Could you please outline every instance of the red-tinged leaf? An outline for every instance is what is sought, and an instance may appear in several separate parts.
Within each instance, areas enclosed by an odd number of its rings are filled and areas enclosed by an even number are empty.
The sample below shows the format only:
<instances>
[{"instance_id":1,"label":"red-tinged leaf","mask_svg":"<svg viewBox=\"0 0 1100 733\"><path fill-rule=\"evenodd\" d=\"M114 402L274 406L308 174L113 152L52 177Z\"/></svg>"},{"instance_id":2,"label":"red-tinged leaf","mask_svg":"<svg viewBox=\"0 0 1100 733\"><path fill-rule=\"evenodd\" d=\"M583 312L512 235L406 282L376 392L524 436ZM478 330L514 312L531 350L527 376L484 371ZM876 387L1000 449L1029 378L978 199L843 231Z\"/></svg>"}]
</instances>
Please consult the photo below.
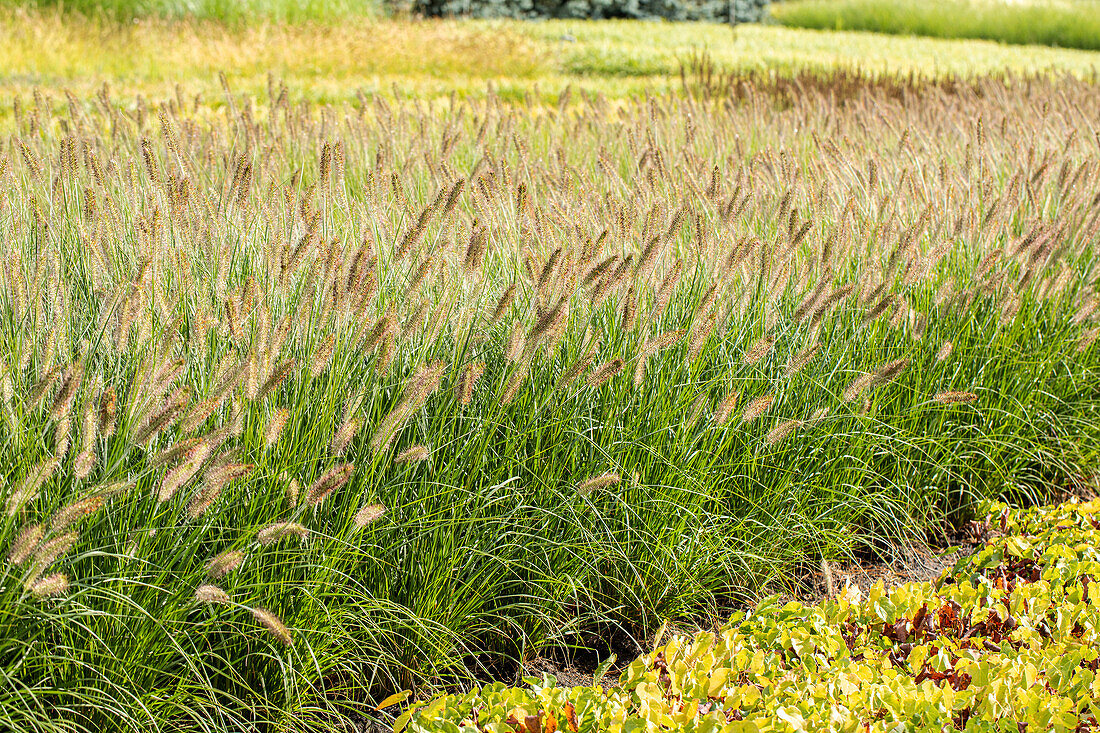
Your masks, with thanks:
<instances>
[{"instance_id":1,"label":"red-tinged leaf","mask_svg":"<svg viewBox=\"0 0 1100 733\"><path fill-rule=\"evenodd\" d=\"M949 601L942 605L937 614L937 626L941 632L954 630L958 629L960 622L958 615L960 608L956 603Z\"/></svg>"},{"instance_id":2,"label":"red-tinged leaf","mask_svg":"<svg viewBox=\"0 0 1100 733\"><path fill-rule=\"evenodd\" d=\"M970 686L972 679L970 675L966 673L961 673L953 672L949 678L949 682L956 691L966 690Z\"/></svg>"},{"instance_id":3,"label":"red-tinged leaf","mask_svg":"<svg viewBox=\"0 0 1100 733\"><path fill-rule=\"evenodd\" d=\"M927 603L925 603L914 615L912 621L914 630L921 629L926 620L929 617Z\"/></svg>"},{"instance_id":4,"label":"red-tinged leaf","mask_svg":"<svg viewBox=\"0 0 1100 733\"><path fill-rule=\"evenodd\" d=\"M576 713L574 705L570 702L566 702L563 707L563 711L565 718L566 726L571 733L577 733L578 729L578 725Z\"/></svg>"}]
</instances>

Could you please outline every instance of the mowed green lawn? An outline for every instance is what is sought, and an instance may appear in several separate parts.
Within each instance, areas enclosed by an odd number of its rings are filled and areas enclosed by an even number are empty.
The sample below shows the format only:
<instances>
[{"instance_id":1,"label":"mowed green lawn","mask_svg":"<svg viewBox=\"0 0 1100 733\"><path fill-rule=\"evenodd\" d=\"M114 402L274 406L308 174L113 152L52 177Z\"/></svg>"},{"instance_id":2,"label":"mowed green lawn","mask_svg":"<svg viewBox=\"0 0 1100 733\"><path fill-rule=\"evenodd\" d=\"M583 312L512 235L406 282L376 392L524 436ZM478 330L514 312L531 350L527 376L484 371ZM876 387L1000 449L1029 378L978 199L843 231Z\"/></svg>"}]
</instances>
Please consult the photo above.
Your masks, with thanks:
<instances>
[{"instance_id":1,"label":"mowed green lawn","mask_svg":"<svg viewBox=\"0 0 1100 733\"><path fill-rule=\"evenodd\" d=\"M799 68L856 67L869 72L930 75L1027 74L1050 72L1092 76L1100 66L1100 53L1038 47L1012 47L985 41L958 41L748 25L733 29L725 25L624 21L583 22L437 21L353 19L336 24L224 26L216 23L145 20L122 24L47 11L0 10L0 96L27 94L34 87L69 89L79 96L95 92L105 81L121 96L140 94L153 99L176 95L176 85L183 82L188 98L221 99L218 72L224 72L235 92L266 94L269 74L284 79L291 93L317 101L353 100L356 95L399 92L421 96L484 94L490 83L502 97L521 99L528 93L544 98L556 97L565 87L615 97L635 96L679 86L680 62L703 50L722 68L769 68L784 71Z\"/></svg>"}]
</instances>

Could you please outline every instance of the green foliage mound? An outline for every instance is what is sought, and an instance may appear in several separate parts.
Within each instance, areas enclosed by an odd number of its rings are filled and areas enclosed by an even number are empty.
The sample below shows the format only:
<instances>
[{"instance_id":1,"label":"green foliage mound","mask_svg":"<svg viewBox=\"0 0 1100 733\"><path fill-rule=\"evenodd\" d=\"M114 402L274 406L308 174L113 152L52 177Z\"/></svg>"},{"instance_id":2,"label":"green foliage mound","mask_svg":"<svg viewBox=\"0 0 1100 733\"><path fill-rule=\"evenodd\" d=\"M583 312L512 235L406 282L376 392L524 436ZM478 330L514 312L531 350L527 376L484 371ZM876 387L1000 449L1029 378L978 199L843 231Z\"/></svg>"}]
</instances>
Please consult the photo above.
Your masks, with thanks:
<instances>
[{"instance_id":1,"label":"green foliage mound","mask_svg":"<svg viewBox=\"0 0 1100 733\"><path fill-rule=\"evenodd\" d=\"M794 2L778 4L771 11L772 16L782 25L825 30L842 30L936 37L982 39L1012 44L1031 44L1090 50L1100 50L1100 2L1053 2L1046 0L1019 3L990 1L946 0L935 2L919 2L915 0L798 0Z\"/></svg>"},{"instance_id":2,"label":"green foliage mound","mask_svg":"<svg viewBox=\"0 0 1100 733\"><path fill-rule=\"evenodd\" d=\"M475 17L606 19L614 18L686 21L694 20L715 21L757 22L762 19L768 0L417 0L414 5L415 11L430 16L452 16L459 15Z\"/></svg>"},{"instance_id":3,"label":"green foliage mound","mask_svg":"<svg viewBox=\"0 0 1100 733\"><path fill-rule=\"evenodd\" d=\"M719 632L677 637L628 666L617 687L605 692L600 686L563 689L547 677L522 690L493 684L476 693L442 698L404 713L394 730L429 731L534 733L604 731L680 731L737 733L744 731L971 731L1094 730L1100 707L1097 643L1100 639L1100 603L1091 581L1100 571L1097 537L1099 501L1019 512L997 504L981 529L993 536L979 553L962 560L936 584L909 584L887 591L879 582L865 596L854 586L815 606L767 599L749 614L737 613Z\"/></svg>"}]
</instances>

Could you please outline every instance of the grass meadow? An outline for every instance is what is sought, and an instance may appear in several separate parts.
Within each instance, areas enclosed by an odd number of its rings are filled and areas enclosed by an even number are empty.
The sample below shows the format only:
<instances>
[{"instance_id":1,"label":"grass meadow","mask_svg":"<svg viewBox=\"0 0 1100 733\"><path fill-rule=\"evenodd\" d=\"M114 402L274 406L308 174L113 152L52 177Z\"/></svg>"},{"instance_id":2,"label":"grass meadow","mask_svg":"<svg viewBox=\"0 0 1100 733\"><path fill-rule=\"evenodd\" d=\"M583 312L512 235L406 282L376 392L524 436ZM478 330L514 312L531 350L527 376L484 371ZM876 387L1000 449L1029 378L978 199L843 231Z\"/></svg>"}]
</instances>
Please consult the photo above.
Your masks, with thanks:
<instances>
[{"instance_id":1,"label":"grass meadow","mask_svg":"<svg viewBox=\"0 0 1100 733\"><path fill-rule=\"evenodd\" d=\"M282 24L263 21L233 25L201 20L175 21L146 17L123 25L100 16L0 7L0 69L0 96L31 96L36 87L68 90L83 100L93 98L106 81L112 93L131 103L139 95L151 101L175 97L177 86L202 108L221 107L224 98L218 74L224 74L235 93L258 97L266 96L269 74L284 80L293 98L328 104L356 103L358 96L395 98L397 93L424 99L484 97L488 86L503 100L521 104L527 99L552 106L565 87L614 100L680 91L679 68L692 56L704 53L725 70L775 72L785 76L809 68L825 73L840 67L871 76L972 77L984 75L1068 74L1091 79L1100 67L1100 53L1040 47L1010 47L995 43L810 30L767 25L728 26L709 24L608 21L597 22L431 21L365 18L352 21ZM0 129L10 129L11 104L0 105Z\"/></svg>"},{"instance_id":2,"label":"grass meadow","mask_svg":"<svg viewBox=\"0 0 1100 733\"><path fill-rule=\"evenodd\" d=\"M869 31L878 33L926 36L940 38L974 38L1012 44L1028 44L1094 50L1100 49L1100 3L1095 0L940 0L932 3L915 0L793 0L772 5L771 16L785 25L826 30Z\"/></svg>"},{"instance_id":3,"label":"grass meadow","mask_svg":"<svg viewBox=\"0 0 1100 733\"><path fill-rule=\"evenodd\" d=\"M952 532L983 498L1041 501L1061 482L1092 473L1100 427L1100 300L1095 245L1100 228L1096 123L1100 110L1087 54L1064 54L1065 73L990 76L754 70L698 53L663 71L665 87L638 96L605 71L586 89L551 55L502 95L493 72L477 77L454 39L537 45L567 26L585 43L623 44L624 25L410 23L356 28L139 23L123 29L100 20L18 12L3 17L17 40L0 49L24 78L7 81L0 172L0 726L17 731L341 731L401 690L421 697L486 679L513 680L537 657L640 652L660 627L705 628L826 559L880 558ZM447 60L425 86L379 94L352 84L366 72L336 58L381 27L441 40L423 53ZM314 78L283 44L329 50L340 93L308 92ZM76 62L97 27L106 43L99 70ZM753 28L737 38L825 38L825 34ZM171 36L161 58L144 58L127 43ZM680 55L687 27L672 26L660 53ZM218 63L230 71L189 87L185 77ZM438 95L454 72L478 93ZM170 84L170 59L197 44Z\"/></svg>"}]
</instances>

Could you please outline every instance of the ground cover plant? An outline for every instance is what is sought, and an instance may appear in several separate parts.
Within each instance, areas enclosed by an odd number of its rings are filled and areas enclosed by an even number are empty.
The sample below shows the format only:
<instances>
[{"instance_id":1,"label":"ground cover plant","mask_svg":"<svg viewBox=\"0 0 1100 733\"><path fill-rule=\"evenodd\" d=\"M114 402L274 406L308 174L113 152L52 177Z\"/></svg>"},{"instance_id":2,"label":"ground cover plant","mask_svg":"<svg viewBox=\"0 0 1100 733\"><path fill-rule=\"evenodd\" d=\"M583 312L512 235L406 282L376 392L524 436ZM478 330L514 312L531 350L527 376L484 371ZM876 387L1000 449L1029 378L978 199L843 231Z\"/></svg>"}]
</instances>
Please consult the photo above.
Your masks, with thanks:
<instances>
[{"instance_id":1,"label":"ground cover plant","mask_svg":"<svg viewBox=\"0 0 1100 733\"><path fill-rule=\"evenodd\" d=\"M624 102L564 93L556 104L374 98L326 108L299 102L274 78L262 100L225 92L217 108L180 90L162 103L39 92L14 100L13 131L0 148L0 396L2 481L0 647L4 724L16 730L334 730L394 692L517 674L518 665L549 650L647 638L665 622L706 623L809 562L875 551L964 519L976 498L1040 494L1049 477L1090 465L1097 435L1096 140L1087 132L1100 109L1093 85L1073 78L923 82L840 76L700 78L684 77L687 94Z\"/></svg>"},{"instance_id":2,"label":"ground cover plant","mask_svg":"<svg viewBox=\"0 0 1100 733\"><path fill-rule=\"evenodd\" d=\"M1100 4L1094 0L1026 0L1020 3L1001 0L949 0L932 3L915 0L795 0L773 5L771 11L773 18L786 25L827 30L849 30L896 34L911 34L945 38L975 38L1014 44L1033 44L1095 50L1100 49Z\"/></svg>"},{"instance_id":3,"label":"ground cover plant","mask_svg":"<svg viewBox=\"0 0 1100 733\"><path fill-rule=\"evenodd\" d=\"M813 607L769 597L750 613L738 613L716 632L674 637L627 667L615 687L560 688L551 679L531 680L530 688L509 688L501 684L411 707L397 722L395 731L669 731L884 731L900 729L916 731L1092 730L1100 713L1100 659L1096 647L1100 624L1094 582L1100 567L1097 541L1099 502L1093 501L1019 512L998 505L980 528L993 536L979 552L963 559L935 583L913 583L887 590L879 583L865 596L853 586Z\"/></svg>"}]
</instances>

